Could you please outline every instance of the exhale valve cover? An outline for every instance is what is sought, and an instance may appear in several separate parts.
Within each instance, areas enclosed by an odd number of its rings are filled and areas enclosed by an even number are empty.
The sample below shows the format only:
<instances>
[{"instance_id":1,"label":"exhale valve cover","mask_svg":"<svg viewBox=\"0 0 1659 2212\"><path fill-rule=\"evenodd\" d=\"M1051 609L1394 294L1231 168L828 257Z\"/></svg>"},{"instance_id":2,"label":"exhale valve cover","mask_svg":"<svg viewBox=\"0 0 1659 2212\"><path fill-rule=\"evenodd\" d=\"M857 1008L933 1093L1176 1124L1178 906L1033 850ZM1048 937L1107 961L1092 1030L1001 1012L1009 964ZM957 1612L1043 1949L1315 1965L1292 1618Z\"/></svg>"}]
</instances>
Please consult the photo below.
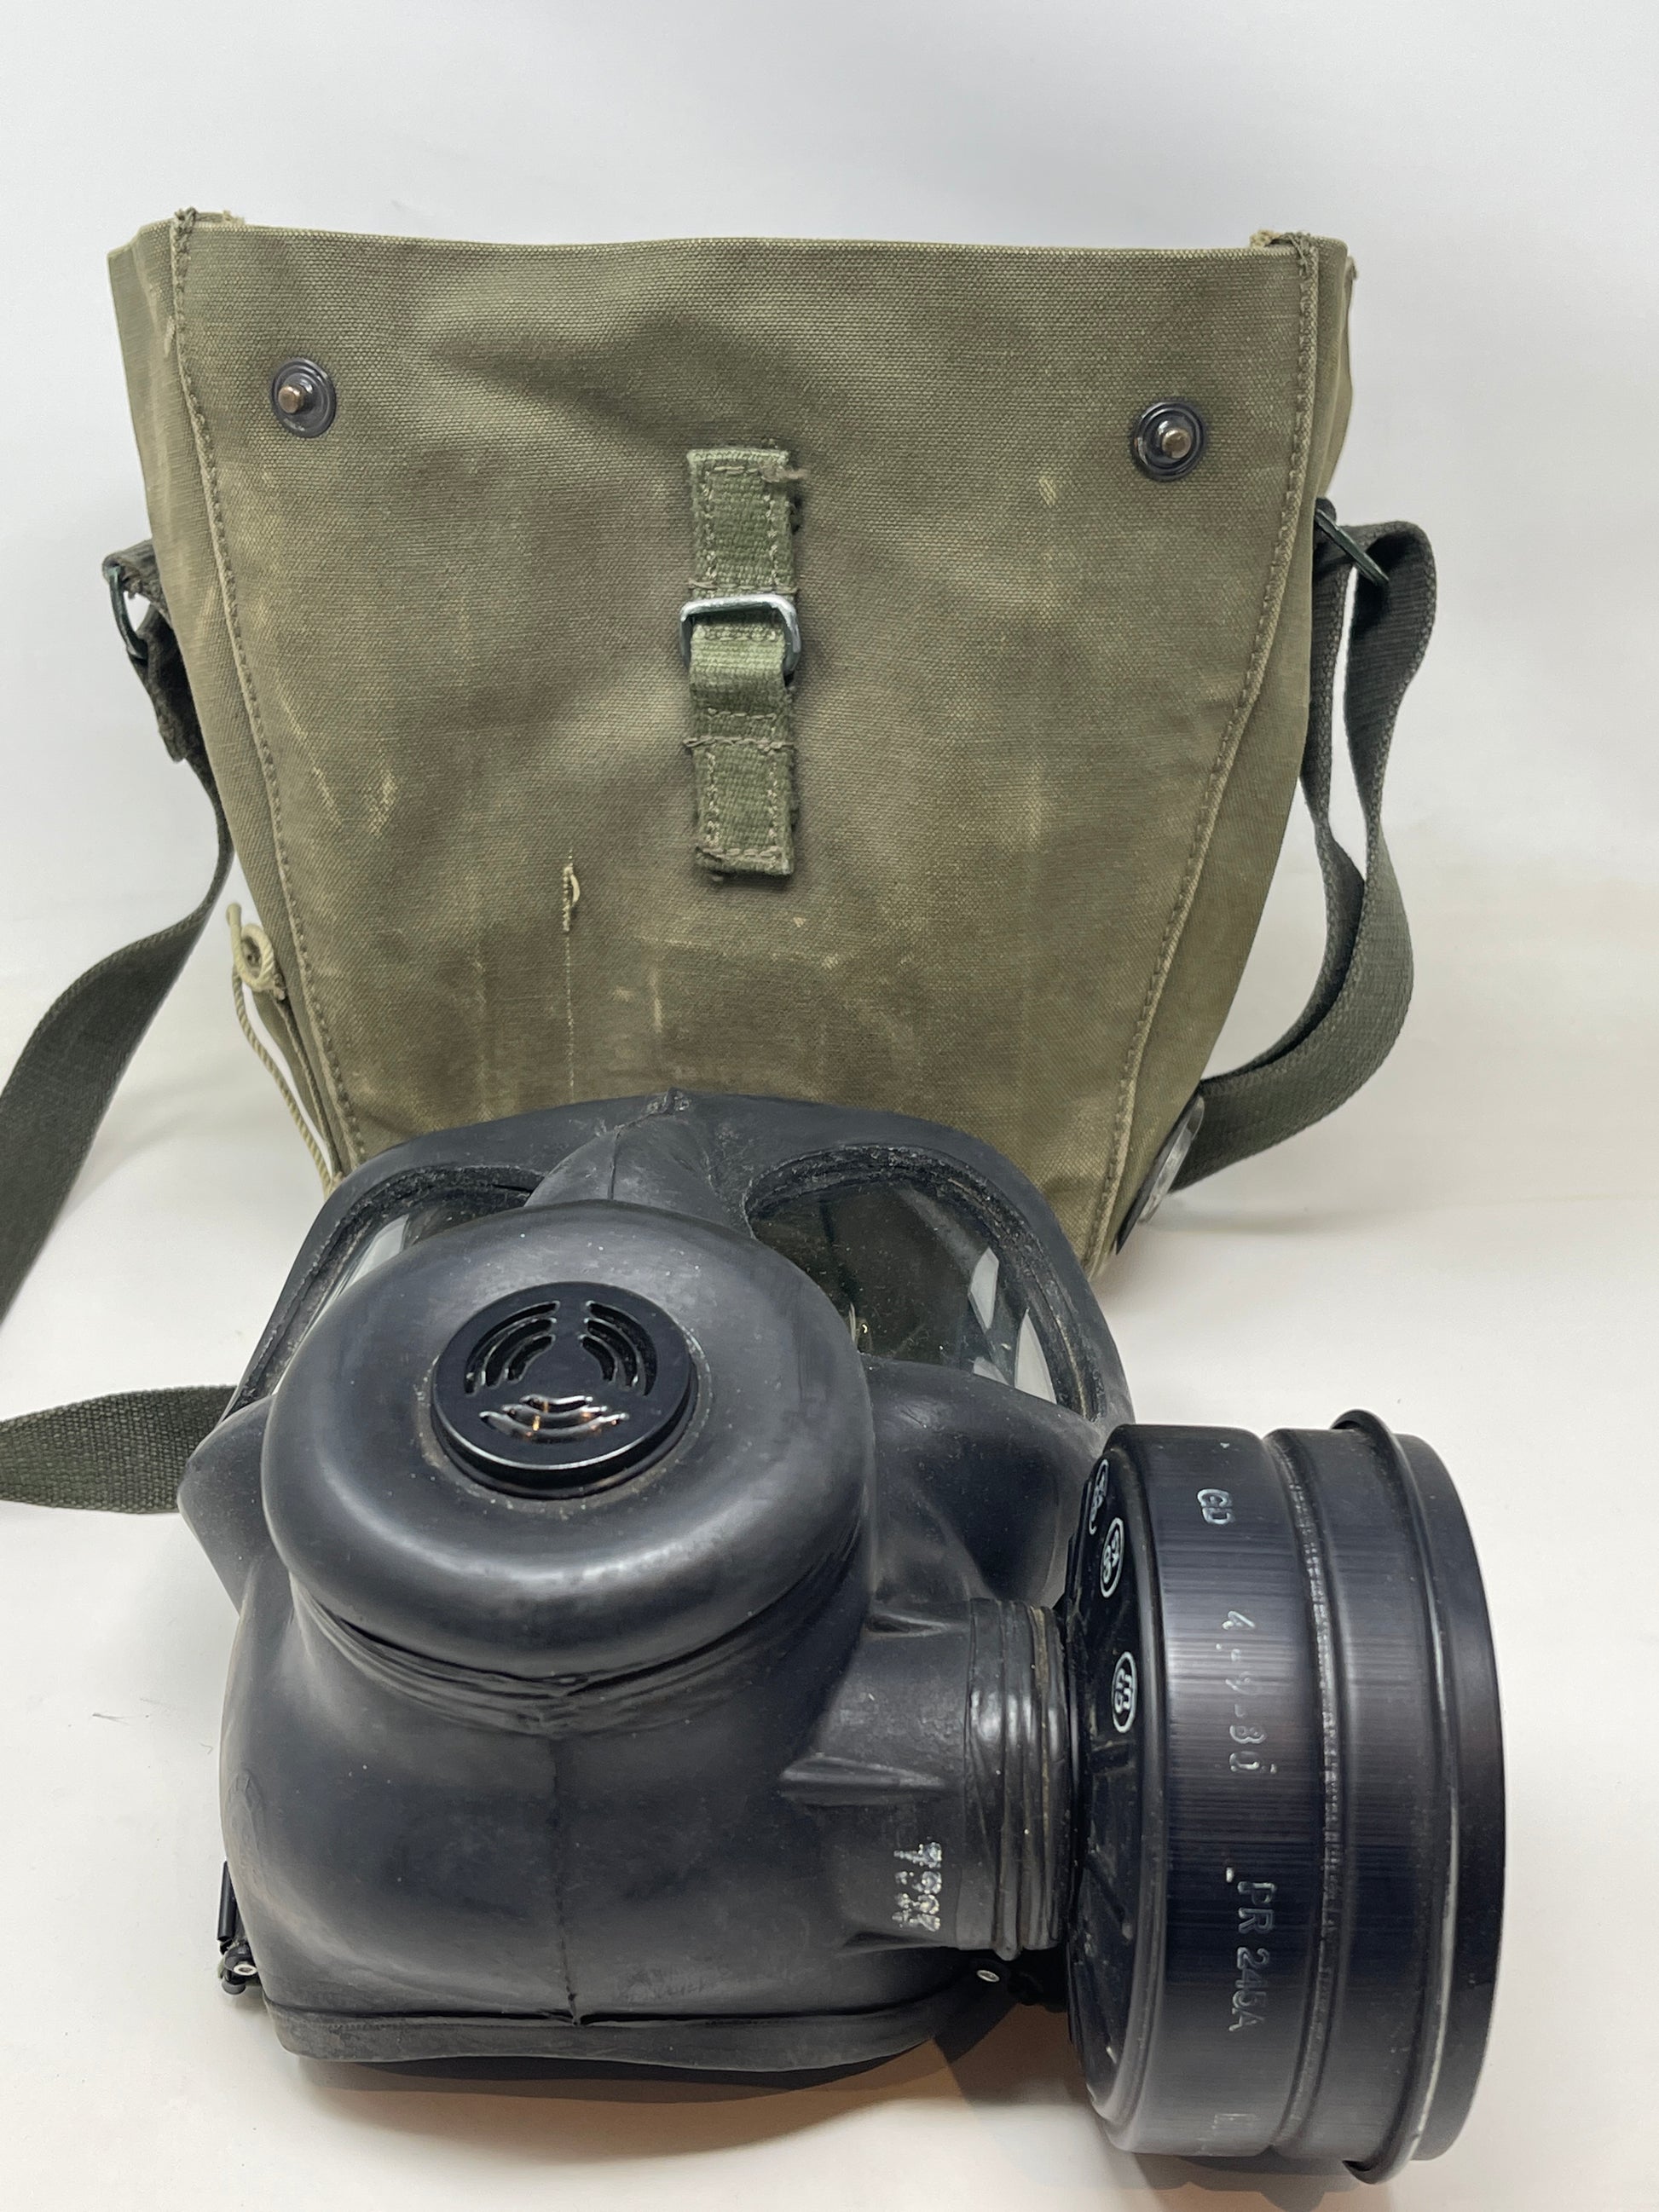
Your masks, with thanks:
<instances>
[{"instance_id":1,"label":"exhale valve cover","mask_svg":"<svg viewBox=\"0 0 1659 2212\"><path fill-rule=\"evenodd\" d=\"M1502 1877L1502 1779L1495 1684L1478 1571L1455 1492L1431 1452L1366 1417L1279 1436L1138 1427L1100 1311L1052 1215L1006 1160L957 1133L888 1115L676 1093L534 1115L417 1140L360 1169L325 1207L230 1412L195 1457L180 1502L241 1612L223 1735L226 1986L259 1986L289 2048L331 2058L541 2057L775 2073L866 2063L1015 1996L1066 2002L1092 2098L1127 2148L1343 2159L1373 2178L1452 2140L1474 2093L1495 1974Z\"/></svg>"},{"instance_id":2,"label":"exhale valve cover","mask_svg":"<svg viewBox=\"0 0 1659 2212\"><path fill-rule=\"evenodd\" d=\"M650 1301L609 1285L562 1282L517 1291L465 1324L446 1348L434 1373L430 1397L437 1430L464 1466L497 1486L531 1496L580 1491L641 1468L670 1447L695 1401L695 1370L689 1343L672 1319Z\"/></svg>"}]
</instances>

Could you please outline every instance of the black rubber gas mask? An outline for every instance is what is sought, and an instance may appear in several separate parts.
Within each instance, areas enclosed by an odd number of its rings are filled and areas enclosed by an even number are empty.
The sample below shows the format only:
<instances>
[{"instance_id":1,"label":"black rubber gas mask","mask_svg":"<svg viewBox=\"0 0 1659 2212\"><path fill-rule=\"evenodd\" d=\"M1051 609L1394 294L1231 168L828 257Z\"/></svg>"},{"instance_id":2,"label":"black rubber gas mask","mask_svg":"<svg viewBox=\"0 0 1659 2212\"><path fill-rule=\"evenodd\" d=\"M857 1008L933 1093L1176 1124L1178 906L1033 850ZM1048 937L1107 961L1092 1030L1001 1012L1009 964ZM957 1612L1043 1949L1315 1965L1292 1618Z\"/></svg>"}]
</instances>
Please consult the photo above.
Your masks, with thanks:
<instances>
[{"instance_id":1,"label":"black rubber gas mask","mask_svg":"<svg viewBox=\"0 0 1659 2212\"><path fill-rule=\"evenodd\" d=\"M954 1132L882 1114L675 1093L547 1112L416 1140L358 1170L325 1207L230 1413L195 1455L180 1503L241 1613L224 1719L222 1973L231 1989L260 1985L285 2045L326 2059L544 2058L775 2074L867 2063L1019 1997L1066 2002L1089 2090L1115 2142L1132 2150L1345 2160L1373 2179L1450 2142L1474 2094L1496 1970L1502 1877L1502 1759L1492 1658L1477 1565L1451 1484L1432 1452L1367 1416L1262 1439L1233 1430L1137 1426L1101 1312L1048 1207L1004 1159Z\"/></svg>"}]
</instances>

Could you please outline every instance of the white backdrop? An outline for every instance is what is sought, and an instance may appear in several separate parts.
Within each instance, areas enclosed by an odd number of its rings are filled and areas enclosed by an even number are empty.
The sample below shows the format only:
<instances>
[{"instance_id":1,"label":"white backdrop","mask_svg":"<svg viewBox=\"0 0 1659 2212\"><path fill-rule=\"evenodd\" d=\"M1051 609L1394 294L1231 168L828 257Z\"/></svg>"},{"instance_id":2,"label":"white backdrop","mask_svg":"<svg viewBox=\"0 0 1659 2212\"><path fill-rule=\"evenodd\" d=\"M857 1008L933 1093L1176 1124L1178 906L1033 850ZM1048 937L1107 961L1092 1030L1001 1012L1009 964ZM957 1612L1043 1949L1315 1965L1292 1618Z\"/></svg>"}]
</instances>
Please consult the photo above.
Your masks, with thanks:
<instances>
[{"instance_id":1,"label":"white backdrop","mask_svg":"<svg viewBox=\"0 0 1659 2212\"><path fill-rule=\"evenodd\" d=\"M183 912L206 877L209 834L191 780L165 762L111 631L97 562L144 528L102 256L141 223L189 203L271 222L505 238L581 238L735 230L1094 243L1236 244L1262 225L1334 232L1356 253L1355 420L1334 492L1354 520L1405 513L1430 528L1443 569L1440 634L1406 711L1392 781L1389 831L1418 931L1419 999L1396 1057L1364 1098L1298 1143L1174 1201L1102 1286L1144 1417L1276 1425L1368 1402L1440 1444L1460 1480L1487 1571L1508 1705L1513 1837L1510 1936L1487 2082L1458 2148L1372 2201L1488 2208L1659 2205L1643 2141L1659 2050L1649 1993L1658 1962L1649 1873L1659 1833L1647 1700L1658 1629L1650 1500L1659 1040L1659 747L1652 672L1659 539L1659 138L1654 129L1659 16L1638 3L1192 1L1170 12L1105 3L573 6L566 0L58 7L3 1L5 362L0 382L0 1067L69 976L117 941ZM229 2018L212 1984L213 1735L228 1613L183 1529L0 1510L0 1730L11 1796L0 1852L11 2002L0 2010L0 2133L28 2203L140 2204L539 2202L866 2205L1320 2204L1336 2182L1223 2178L1109 2154L1080 2102L1061 2038L1028 2021L952 2071L930 2052L838 2089L767 2099L636 2089L440 2094L285 2059L252 2009ZM143 1048L41 1267L0 1335L0 1413L125 1385L234 1376L316 1201L308 1165L231 1022L217 929ZM1317 954L1310 866L1291 851L1225 1045L1251 1049L1298 1005Z\"/></svg>"}]
</instances>

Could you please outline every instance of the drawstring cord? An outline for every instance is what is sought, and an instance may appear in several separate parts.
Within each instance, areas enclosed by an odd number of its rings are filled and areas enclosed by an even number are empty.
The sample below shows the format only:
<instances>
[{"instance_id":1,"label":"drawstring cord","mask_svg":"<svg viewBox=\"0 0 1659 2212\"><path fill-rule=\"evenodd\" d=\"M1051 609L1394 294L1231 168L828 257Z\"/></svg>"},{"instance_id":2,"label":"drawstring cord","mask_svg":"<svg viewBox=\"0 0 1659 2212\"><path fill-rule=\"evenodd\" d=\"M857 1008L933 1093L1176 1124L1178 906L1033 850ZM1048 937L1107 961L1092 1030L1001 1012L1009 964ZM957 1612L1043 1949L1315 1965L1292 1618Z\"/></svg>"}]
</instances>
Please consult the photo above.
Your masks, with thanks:
<instances>
[{"instance_id":1,"label":"drawstring cord","mask_svg":"<svg viewBox=\"0 0 1659 2212\"><path fill-rule=\"evenodd\" d=\"M244 988L280 1003L286 1001L286 993L270 937L258 924L244 923L240 904L232 902L225 911L232 943L232 995L239 1024L253 1052L271 1076L317 1169L325 1194L339 1180L338 1170L325 1152L305 1115L283 1072L256 1032L246 1007Z\"/></svg>"}]
</instances>

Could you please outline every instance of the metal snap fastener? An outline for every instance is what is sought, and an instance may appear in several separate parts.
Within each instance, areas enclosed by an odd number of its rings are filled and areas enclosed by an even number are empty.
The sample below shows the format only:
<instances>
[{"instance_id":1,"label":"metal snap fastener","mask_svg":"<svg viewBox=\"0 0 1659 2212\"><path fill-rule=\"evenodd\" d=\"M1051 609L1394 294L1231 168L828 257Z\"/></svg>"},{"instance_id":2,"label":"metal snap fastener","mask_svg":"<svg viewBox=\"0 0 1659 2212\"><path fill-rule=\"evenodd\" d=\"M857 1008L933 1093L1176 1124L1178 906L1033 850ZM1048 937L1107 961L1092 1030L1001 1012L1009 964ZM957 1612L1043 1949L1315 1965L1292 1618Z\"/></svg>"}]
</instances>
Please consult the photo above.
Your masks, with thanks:
<instances>
[{"instance_id":1,"label":"metal snap fastener","mask_svg":"<svg viewBox=\"0 0 1659 2212\"><path fill-rule=\"evenodd\" d=\"M1194 1095L1166 1138L1123 1218L1114 1243L1114 1251L1121 1251L1133 1231L1152 1215L1173 1188L1204 1120L1205 1101L1200 1091Z\"/></svg>"},{"instance_id":2,"label":"metal snap fastener","mask_svg":"<svg viewBox=\"0 0 1659 2212\"><path fill-rule=\"evenodd\" d=\"M1186 475L1196 465L1205 449L1207 434L1202 416L1190 402L1167 398L1147 407L1139 417L1131 433L1131 449L1136 463L1146 476L1166 482Z\"/></svg>"},{"instance_id":3,"label":"metal snap fastener","mask_svg":"<svg viewBox=\"0 0 1659 2212\"><path fill-rule=\"evenodd\" d=\"M271 408L280 425L295 435L314 438L327 430L336 416L337 399L334 381L325 369L312 360L299 356L283 362L272 375L270 391Z\"/></svg>"}]
</instances>

